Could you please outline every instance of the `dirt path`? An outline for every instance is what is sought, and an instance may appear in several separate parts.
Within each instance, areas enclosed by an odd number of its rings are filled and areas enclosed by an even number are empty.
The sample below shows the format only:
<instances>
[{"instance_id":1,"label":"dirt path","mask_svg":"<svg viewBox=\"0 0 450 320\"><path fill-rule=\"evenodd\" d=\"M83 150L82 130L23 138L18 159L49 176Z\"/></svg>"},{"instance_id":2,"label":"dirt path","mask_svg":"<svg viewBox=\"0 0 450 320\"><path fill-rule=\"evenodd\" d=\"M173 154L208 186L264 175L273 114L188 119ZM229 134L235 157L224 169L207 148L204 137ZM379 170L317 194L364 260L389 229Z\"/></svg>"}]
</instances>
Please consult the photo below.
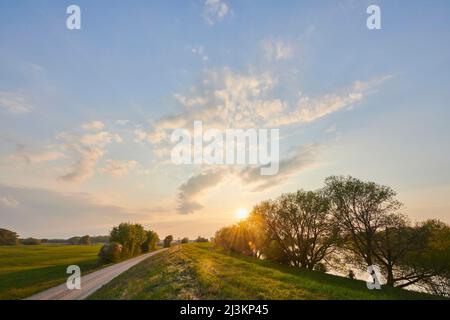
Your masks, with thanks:
<instances>
[{"instance_id":1,"label":"dirt path","mask_svg":"<svg viewBox=\"0 0 450 320\"><path fill-rule=\"evenodd\" d=\"M66 283L49 289L34 295L25 300L80 300L84 299L96 291L116 277L130 268L142 261L167 249L162 249L139 256L113 265L91 273L81 277L81 290L70 290L66 288Z\"/></svg>"}]
</instances>

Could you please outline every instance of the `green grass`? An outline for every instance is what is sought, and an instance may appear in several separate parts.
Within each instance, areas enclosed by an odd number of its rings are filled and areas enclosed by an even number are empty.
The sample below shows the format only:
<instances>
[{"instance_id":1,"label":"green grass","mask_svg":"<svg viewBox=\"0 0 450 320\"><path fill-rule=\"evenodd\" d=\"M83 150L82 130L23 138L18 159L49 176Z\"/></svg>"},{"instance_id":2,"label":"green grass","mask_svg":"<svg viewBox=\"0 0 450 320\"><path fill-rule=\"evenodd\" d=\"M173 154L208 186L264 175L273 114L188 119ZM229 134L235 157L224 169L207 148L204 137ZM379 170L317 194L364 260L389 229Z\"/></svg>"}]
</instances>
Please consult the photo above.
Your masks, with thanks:
<instances>
[{"instance_id":1,"label":"green grass","mask_svg":"<svg viewBox=\"0 0 450 320\"><path fill-rule=\"evenodd\" d=\"M267 261L263 261L237 255L230 255L220 250L213 249L210 244L187 244L172 248L140 263L115 279L92 295L89 299L434 299L439 297L393 288L384 287L380 290L368 290L364 282L326 274L278 265Z\"/></svg>"},{"instance_id":2,"label":"green grass","mask_svg":"<svg viewBox=\"0 0 450 320\"><path fill-rule=\"evenodd\" d=\"M82 274L93 269L100 267L97 255L101 245L84 246L70 245L38 245L36 246L0 246L0 299L20 299L25 298L33 294L65 282L69 275L65 273L67 266L74 264L80 266Z\"/></svg>"}]
</instances>

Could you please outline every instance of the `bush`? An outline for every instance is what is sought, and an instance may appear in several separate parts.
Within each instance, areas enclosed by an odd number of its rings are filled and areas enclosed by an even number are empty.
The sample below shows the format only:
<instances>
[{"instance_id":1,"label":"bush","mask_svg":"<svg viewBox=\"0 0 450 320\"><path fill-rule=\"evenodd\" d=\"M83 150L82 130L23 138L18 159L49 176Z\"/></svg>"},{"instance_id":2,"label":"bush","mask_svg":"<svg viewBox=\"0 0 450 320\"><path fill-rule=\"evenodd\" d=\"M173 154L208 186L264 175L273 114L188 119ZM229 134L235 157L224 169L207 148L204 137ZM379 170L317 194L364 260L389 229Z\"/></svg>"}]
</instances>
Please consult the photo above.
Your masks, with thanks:
<instances>
[{"instance_id":1,"label":"bush","mask_svg":"<svg viewBox=\"0 0 450 320\"><path fill-rule=\"evenodd\" d=\"M21 241L23 245L37 245L41 244L41 240L33 238L26 238L28 239L24 239Z\"/></svg>"},{"instance_id":2,"label":"bush","mask_svg":"<svg viewBox=\"0 0 450 320\"><path fill-rule=\"evenodd\" d=\"M166 237L163 242L164 246L164 248L169 248L171 245L172 240L173 242L173 237L174 236L170 235Z\"/></svg>"},{"instance_id":3,"label":"bush","mask_svg":"<svg viewBox=\"0 0 450 320\"><path fill-rule=\"evenodd\" d=\"M201 242L208 242L210 241L206 238L199 236L198 237L196 240L196 242L200 243Z\"/></svg>"},{"instance_id":4,"label":"bush","mask_svg":"<svg viewBox=\"0 0 450 320\"><path fill-rule=\"evenodd\" d=\"M108 263L120 261L122 257L122 245L116 242L111 242L111 243L103 245L98 255L102 261Z\"/></svg>"},{"instance_id":5,"label":"bush","mask_svg":"<svg viewBox=\"0 0 450 320\"><path fill-rule=\"evenodd\" d=\"M181 243L184 244L189 243L189 238L185 237L183 239L182 237Z\"/></svg>"}]
</instances>

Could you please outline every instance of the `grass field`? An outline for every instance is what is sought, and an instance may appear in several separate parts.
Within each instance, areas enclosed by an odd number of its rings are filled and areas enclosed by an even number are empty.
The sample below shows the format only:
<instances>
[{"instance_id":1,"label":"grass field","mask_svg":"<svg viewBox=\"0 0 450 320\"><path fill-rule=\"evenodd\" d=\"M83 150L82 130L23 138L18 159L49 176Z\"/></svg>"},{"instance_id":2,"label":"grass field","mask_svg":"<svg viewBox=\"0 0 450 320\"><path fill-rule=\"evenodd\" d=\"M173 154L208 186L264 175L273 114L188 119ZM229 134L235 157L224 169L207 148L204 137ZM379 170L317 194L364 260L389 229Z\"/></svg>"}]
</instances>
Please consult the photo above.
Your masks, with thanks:
<instances>
[{"instance_id":1,"label":"grass field","mask_svg":"<svg viewBox=\"0 0 450 320\"><path fill-rule=\"evenodd\" d=\"M19 299L27 297L35 293L62 283L67 279L66 268L70 265L75 264L80 266L82 273L99 267L98 259L97 255L101 245L86 246L58 245L39 245L35 246L22 246L0 247L0 299Z\"/></svg>"},{"instance_id":2,"label":"grass field","mask_svg":"<svg viewBox=\"0 0 450 320\"><path fill-rule=\"evenodd\" d=\"M214 250L210 244L188 244L175 247L137 265L115 279L92 295L89 299L433 299L438 297L399 289L384 287L380 290L368 290L365 282L353 280L321 273L280 266L272 263L236 255L229 255L221 251Z\"/></svg>"}]
</instances>

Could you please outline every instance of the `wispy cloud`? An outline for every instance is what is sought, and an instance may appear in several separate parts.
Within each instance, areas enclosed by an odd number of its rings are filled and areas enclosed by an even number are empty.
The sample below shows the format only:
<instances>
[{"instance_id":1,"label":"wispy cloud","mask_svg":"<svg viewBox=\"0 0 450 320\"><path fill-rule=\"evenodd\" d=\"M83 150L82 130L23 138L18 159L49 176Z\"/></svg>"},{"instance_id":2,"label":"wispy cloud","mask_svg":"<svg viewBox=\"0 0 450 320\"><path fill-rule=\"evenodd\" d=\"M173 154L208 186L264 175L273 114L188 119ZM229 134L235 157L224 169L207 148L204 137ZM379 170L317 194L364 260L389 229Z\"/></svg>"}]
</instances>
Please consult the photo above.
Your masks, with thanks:
<instances>
[{"instance_id":1,"label":"wispy cloud","mask_svg":"<svg viewBox=\"0 0 450 320\"><path fill-rule=\"evenodd\" d=\"M214 25L215 23L220 21L223 20L226 15L229 14L230 10L228 4L221 0L206 0L204 4L203 11L203 17L206 22L210 25Z\"/></svg>"},{"instance_id":2,"label":"wispy cloud","mask_svg":"<svg viewBox=\"0 0 450 320\"><path fill-rule=\"evenodd\" d=\"M124 161L126 162L115 160L110 159L106 160L106 166L102 168L98 169L101 173L108 174L115 178L119 178L127 174L132 170L136 168L137 164L138 163L134 160Z\"/></svg>"},{"instance_id":3,"label":"wispy cloud","mask_svg":"<svg viewBox=\"0 0 450 320\"><path fill-rule=\"evenodd\" d=\"M348 109L361 100L390 77L385 76L365 81L358 81L334 93L329 93L313 97L302 95L295 101L275 97L273 91L279 82L270 73L254 74L242 74L233 72L227 68L217 71L207 71L201 86L195 90L195 94L190 96L175 95L177 101L184 107L178 114L170 115L154 122L150 131L139 130L136 134L141 141L145 140L154 145L155 149L161 149L155 145L168 143L170 131L177 128L190 129L194 120L202 120L205 127L212 127L220 129L231 128L279 128L290 125L298 125L315 121L338 111Z\"/></svg>"},{"instance_id":4,"label":"wispy cloud","mask_svg":"<svg viewBox=\"0 0 450 320\"><path fill-rule=\"evenodd\" d=\"M0 108L4 109L7 112L13 114L25 114L31 112L33 109L33 107L28 100L28 98L22 94L11 92L4 92L0 91Z\"/></svg>"},{"instance_id":5,"label":"wispy cloud","mask_svg":"<svg viewBox=\"0 0 450 320\"><path fill-rule=\"evenodd\" d=\"M75 156L76 160L72 165L68 173L61 177L62 181L75 182L81 182L86 180L93 175L95 166L105 153L105 149L106 145L113 142L118 143L122 142L121 137L117 134L106 131L101 131L93 134L86 134L64 133L60 134L59 138L63 140L65 148Z\"/></svg>"},{"instance_id":6,"label":"wispy cloud","mask_svg":"<svg viewBox=\"0 0 450 320\"><path fill-rule=\"evenodd\" d=\"M99 121L92 121L85 123L82 125L82 129L88 131L95 131L102 130L105 126L103 122Z\"/></svg>"},{"instance_id":7,"label":"wispy cloud","mask_svg":"<svg viewBox=\"0 0 450 320\"><path fill-rule=\"evenodd\" d=\"M262 41L262 47L265 57L270 61L274 61L285 60L293 57L294 53L294 49L292 45L280 39L275 40L273 39L266 39Z\"/></svg>"},{"instance_id":8,"label":"wispy cloud","mask_svg":"<svg viewBox=\"0 0 450 320\"><path fill-rule=\"evenodd\" d=\"M260 167L248 167L239 172L239 175L243 183L249 185L253 186L253 191L262 191L270 188L275 187L284 182L291 177L302 172L307 169L318 165L319 156L323 149L324 146L317 144L310 145L299 147L294 150L291 155L280 161L278 174L270 176L264 176L260 175Z\"/></svg>"},{"instance_id":9,"label":"wispy cloud","mask_svg":"<svg viewBox=\"0 0 450 320\"><path fill-rule=\"evenodd\" d=\"M260 170L261 166L250 166L243 168L220 166L213 169L209 168L190 178L179 187L178 200L178 212L182 214L189 214L202 209L203 205L200 203L201 199L207 192L223 183L226 178L234 178L241 182L243 187L249 186L253 192L259 192L279 186L290 178L301 173L305 170L319 165L319 157L324 147L323 145L316 144L306 145L307 146L298 147L291 151L289 155L280 161L278 174L271 176L264 176L260 175Z\"/></svg>"},{"instance_id":10,"label":"wispy cloud","mask_svg":"<svg viewBox=\"0 0 450 320\"><path fill-rule=\"evenodd\" d=\"M204 207L197 201L207 190L212 188L218 185L223 179L228 171L227 169L221 168L217 168L215 169L211 169L191 177L186 183L182 184L179 188L178 201L179 201L178 212L184 214L192 213L199 210Z\"/></svg>"},{"instance_id":11,"label":"wispy cloud","mask_svg":"<svg viewBox=\"0 0 450 320\"><path fill-rule=\"evenodd\" d=\"M13 196L9 195L1 197L0 198L0 205L2 205L8 207L16 207L20 204L19 203Z\"/></svg>"}]
</instances>

